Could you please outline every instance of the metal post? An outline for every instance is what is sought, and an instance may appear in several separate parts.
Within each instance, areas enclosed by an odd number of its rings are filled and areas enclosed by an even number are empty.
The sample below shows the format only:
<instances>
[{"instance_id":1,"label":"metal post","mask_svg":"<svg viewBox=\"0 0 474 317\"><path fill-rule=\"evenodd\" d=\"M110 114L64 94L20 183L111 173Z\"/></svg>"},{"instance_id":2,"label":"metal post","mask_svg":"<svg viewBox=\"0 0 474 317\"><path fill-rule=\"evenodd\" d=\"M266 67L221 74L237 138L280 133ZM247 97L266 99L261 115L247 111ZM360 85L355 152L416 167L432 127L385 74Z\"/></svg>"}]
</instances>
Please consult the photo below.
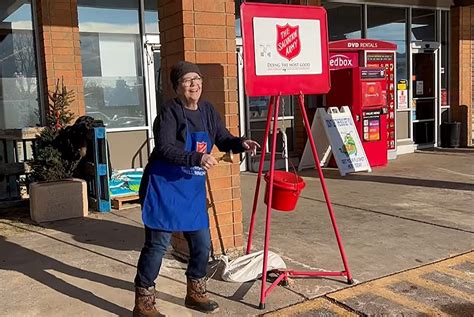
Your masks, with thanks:
<instances>
[{"instance_id":1,"label":"metal post","mask_svg":"<svg viewBox=\"0 0 474 317\"><path fill-rule=\"evenodd\" d=\"M256 211L258 202L260 188L261 182L261 178L263 170L266 153L266 146L268 138L272 114L274 106L275 101L275 97L272 96L269 101L268 111L267 116L266 128L263 141L260 160L256 186L255 190L253 206L250 224L248 238L247 243L246 254L250 253L255 222Z\"/></svg>"},{"instance_id":2,"label":"metal post","mask_svg":"<svg viewBox=\"0 0 474 317\"><path fill-rule=\"evenodd\" d=\"M268 196L265 232L264 255L262 271L262 281L260 303L259 308L264 310L265 306L265 299L267 294L266 289L267 268L268 254L269 245L270 237L270 231L272 203L273 190L274 176L275 160L276 152L276 142L278 122L278 116L280 100L280 95L276 97L276 104L274 112L274 116L272 140L272 145L270 167L270 178L268 184ZM267 128L268 126L268 119L267 121ZM268 134L268 128L266 132Z\"/></svg>"}]
</instances>

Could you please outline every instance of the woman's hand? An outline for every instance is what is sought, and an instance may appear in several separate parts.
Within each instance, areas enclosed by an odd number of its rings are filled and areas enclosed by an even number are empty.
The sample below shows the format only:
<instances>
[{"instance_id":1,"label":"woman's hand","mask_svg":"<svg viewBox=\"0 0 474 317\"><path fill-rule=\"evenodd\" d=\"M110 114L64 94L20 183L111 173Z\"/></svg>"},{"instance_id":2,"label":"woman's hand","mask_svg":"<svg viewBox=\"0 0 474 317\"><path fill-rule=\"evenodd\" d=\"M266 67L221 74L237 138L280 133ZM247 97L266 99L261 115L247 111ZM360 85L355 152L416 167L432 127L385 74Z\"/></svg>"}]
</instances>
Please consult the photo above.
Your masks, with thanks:
<instances>
[{"instance_id":1,"label":"woman's hand","mask_svg":"<svg viewBox=\"0 0 474 317\"><path fill-rule=\"evenodd\" d=\"M244 140L242 144L243 148L252 156L256 155L256 152L259 147L260 149L260 145L255 141L251 140Z\"/></svg>"},{"instance_id":2,"label":"woman's hand","mask_svg":"<svg viewBox=\"0 0 474 317\"><path fill-rule=\"evenodd\" d=\"M214 166L218 164L218 162L213 156L208 154L204 154L201 159L201 167L205 169L206 171L210 169Z\"/></svg>"}]
</instances>

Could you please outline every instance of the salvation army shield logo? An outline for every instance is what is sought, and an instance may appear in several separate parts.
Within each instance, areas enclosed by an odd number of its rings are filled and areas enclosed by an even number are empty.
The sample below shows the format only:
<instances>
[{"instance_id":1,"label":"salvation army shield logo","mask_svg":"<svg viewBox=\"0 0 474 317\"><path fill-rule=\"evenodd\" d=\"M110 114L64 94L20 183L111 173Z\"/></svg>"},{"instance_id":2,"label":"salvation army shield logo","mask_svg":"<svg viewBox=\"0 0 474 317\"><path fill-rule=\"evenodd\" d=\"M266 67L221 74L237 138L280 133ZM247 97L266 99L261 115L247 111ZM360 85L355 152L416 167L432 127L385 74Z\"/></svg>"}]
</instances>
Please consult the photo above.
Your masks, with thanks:
<instances>
[{"instance_id":1,"label":"salvation army shield logo","mask_svg":"<svg viewBox=\"0 0 474 317\"><path fill-rule=\"evenodd\" d=\"M277 40L276 44L278 53L283 57L291 61L294 58L298 56L301 51L301 43L299 33L299 26L291 26L287 23L285 26L276 25L277 33Z\"/></svg>"},{"instance_id":2,"label":"salvation army shield logo","mask_svg":"<svg viewBox=\"0 0 474 317\"><path fill-rule=\"evenodd\" d=\"M207 142L196 142L196 151L200 153L207 153Z\"/></svg>"}]
</instances>

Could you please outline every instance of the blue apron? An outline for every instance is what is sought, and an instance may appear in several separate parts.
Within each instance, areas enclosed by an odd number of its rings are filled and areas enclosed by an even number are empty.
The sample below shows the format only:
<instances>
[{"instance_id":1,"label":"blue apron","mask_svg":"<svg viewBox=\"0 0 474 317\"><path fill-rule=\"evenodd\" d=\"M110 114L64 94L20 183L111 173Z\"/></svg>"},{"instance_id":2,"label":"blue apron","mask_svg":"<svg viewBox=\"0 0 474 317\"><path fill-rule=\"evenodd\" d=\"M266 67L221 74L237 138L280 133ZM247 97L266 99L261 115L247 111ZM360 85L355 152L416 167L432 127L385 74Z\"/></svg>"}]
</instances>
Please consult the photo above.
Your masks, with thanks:
<instances>
[{"instance_id":1,"label":"blue apron","mask_svg":"<svg viewBox=\"0 0 474 317\"><path fill-rule=\"evenodd\" d=\"M163 160L157 160L150 163L149 172L149 180L146 195L144 199L142 210L142 219L144 224L150 228L168 231L194 231L209 228L209 222L206 204L206 171L200 167L184 167L169 163ZM186 124L186 134L185 151L196 151L209 154L213 145L210 139L201 112L201 120L203 120L204 131L194 132L190 133L188 125L187 118L185 118Z\"/></svg>"}]
</instances>

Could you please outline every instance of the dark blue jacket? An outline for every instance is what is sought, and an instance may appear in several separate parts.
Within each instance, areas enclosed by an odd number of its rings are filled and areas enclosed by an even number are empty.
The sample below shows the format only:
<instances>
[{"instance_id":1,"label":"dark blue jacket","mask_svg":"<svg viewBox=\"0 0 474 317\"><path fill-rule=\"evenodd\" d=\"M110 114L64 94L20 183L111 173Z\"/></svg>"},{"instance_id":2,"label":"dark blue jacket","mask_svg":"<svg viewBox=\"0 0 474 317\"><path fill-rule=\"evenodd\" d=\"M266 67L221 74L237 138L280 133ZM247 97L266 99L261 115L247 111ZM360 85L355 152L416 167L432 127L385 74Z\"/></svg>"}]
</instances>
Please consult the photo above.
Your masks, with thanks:
<instances>
[{"instance_id":1,"label":"dark blue jacket","mask_svg":"<svg viewBox=\"0 0 474 317\"><path fill-rule=\"evenodd\" d=\"M155 142L155 147L149 159L150 161L161 159L173 164L189 167L194 166L199 166L204 153L184 151L184 147L186 138L186 119L181 101L177 98L170 100L164 104L159 115L154 122L153 127ZM227 152L231 149L233 153L239 153L245 151L241 143L246 139L232 136L225 126L219 114L210 102L199 100L198 105L201 112L204 117L204 121L212 143L216 145L220 151Z\"/></svg>"}]
</instances>

